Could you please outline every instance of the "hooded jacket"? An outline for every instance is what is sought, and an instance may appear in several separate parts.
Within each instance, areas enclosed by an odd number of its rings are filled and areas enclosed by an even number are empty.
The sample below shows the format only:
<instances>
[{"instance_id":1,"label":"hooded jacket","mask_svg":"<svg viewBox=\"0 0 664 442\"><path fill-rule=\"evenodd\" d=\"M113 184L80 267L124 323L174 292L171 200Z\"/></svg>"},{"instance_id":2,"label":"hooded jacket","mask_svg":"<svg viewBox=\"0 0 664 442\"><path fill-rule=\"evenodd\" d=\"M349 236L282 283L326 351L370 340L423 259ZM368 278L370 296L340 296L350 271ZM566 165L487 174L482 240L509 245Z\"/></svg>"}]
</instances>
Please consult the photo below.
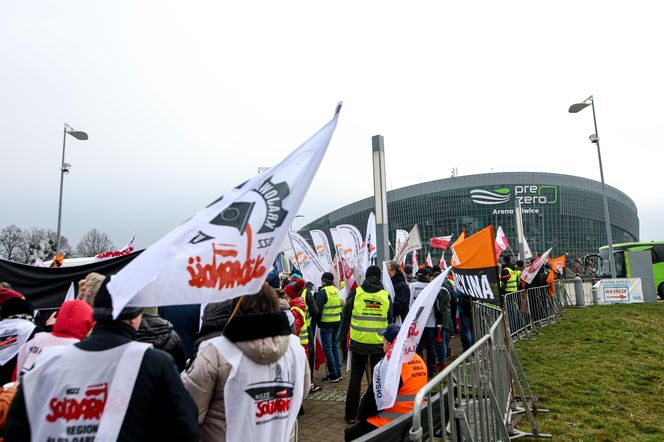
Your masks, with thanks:
<instances>
[{"instance_id":1,"label":"hooded jacket","mask_svg":"<svg viewBox=\"0 0 664 442\"><path fill-rule=\"evenodd\" d=\"M94 323L92 316L92 308L86 302L79 300L73 300L63 303L57 315L56 320L51 333L42 332L37 334L21 348L18 354L17 363L17 372L19 377L24 374L32 368L39 354L46 348L76 343L85 337L90 331Z\"/></svg>"},{"instance_id":2,"label":"hooded jacket","mask_svg":"<svg viewBox=\"0 0 664 442\"><path fill-rule=\"evenodd\" d=\"M391 279L395 293L393 308L393 314L395 318L400 317L403 323L409 311L410 293L409 287L403 272L399 271Z\"/></svg>"},{"instance_id":3,"label":"hooded jacket","mask_svg":"<svg viewBox=\"0 0 664 442\"><path fill-rule=\"evenodd\" d=\"M306 312L306 304L303 298L299 296L294 297L296 298L291 298L288 302L294 317L295 321L295 326L296 330L295 335L299 336L301 329L305 324L306 318L298 314L291 309L294 307L300 308L303 312Z\"/></svg>"},{"instance_id":4,"label":"hooded jacket","mask_svg":"<svg viewBox=\"0 0 664 442\"><path fill-rule=\"evenodd\" d=\"M136 339L138 341L152 344L154 348L162 350L170 354L175 360L178 371L183 371L186 362L182 342L178 334L174 331L173 326L170 322L156 315L143 313L142 320L140 326L137 332Z\"/></svg>"},{"instance_id":5,"label":"hooded jacket","mask_svg":"<svg viewBox=\"0 0 664 442\"><path fill-rule=\"evenodd\" d=\"M201 430L201 441L211 441L226 440L226 423L224 389L230 372L231 366L217 350L216 345L205 345L200 350L190 369L182 375L182 381L198 407L198 420ZM240 349L245 356L255 363L263 365L274 363L281 358L288 348L291 329L285 316L282 312L236 316L227 325L223 334ZM309 392L311 377L309 366L305 363L304 392Z\"/></svg>"},{"instance_id":6,"label":"hooded jacket","mask_svg":"<svg viewBox=\"0 0 664 442\"><path fill-rule=\"evenodd\" d=\"M220 303L212 303L207 305L204 310L203 319L200 332L195 336L195 340L192 349L192 360L196 357L200 344L204 341L221 335L228 320L232 313L232 301L228 300Z\"/></svg>"}]
</instances>

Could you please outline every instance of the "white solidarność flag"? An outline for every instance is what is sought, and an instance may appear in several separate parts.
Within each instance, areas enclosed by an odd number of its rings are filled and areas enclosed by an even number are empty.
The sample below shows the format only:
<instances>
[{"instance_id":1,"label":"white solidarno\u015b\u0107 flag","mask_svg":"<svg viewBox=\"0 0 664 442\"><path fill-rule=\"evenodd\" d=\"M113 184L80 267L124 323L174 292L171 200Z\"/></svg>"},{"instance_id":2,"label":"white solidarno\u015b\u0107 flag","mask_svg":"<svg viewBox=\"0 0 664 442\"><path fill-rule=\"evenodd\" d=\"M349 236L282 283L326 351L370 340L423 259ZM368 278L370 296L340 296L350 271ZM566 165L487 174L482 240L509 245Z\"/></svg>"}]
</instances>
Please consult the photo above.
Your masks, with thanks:
<instances>
[{"instance_id":1,"label":"white solidarno\u015b\u0107 flag","mask_svg":"<svg viewBox=\"0 0 664 442\"><path fill-rule=\"evenodd\" d=\"M495 239L496 247L496 256L499 257L502 252L508 248L510 248L510 246L506 236L503 231L502 226L499 226L496 235L496 241Z\"/></svg>"},{"instance_id":2,"label":"white solidarno\u015b\u0107 flag","mask_svg":"<svg viewBox=\"0 0 664 442\"><path fill-rule=\"evenodd\" d=\"M331 252L327 236L320 230L311 230L310 233L316 252L318 256L319 260L327 270L325 271L330 271L333 264Z\"/></svg>"},{"instance_id":3,"label":"white solidarno\u015b\u0107 flag","mask_svg":"<svg viewBox=\"0 0 664 442\"><path fill-rule=\"evenodd\" d=\"M396 261L400 264L404 264L398 261L397 259L406 243L408 239L408 235L409 235L407 231L400 229L396 229L396 242L394 250L394 261ZM405 259L405 254L404 257Z\"/></svg>"},{"instance_id":4,"label":"white solidarno\u015b\u0107 flag","mask_svg":"<svg viewBox=\"0 0 664 442\"><path fill-rule=\"evenodd\" d=\"M371 260L377 258L376 239L376 222L375 215L372 211L368 218L367 227L365 235L365 239L363 249L365 252L363 255L362 270L364 274L367 268L371 265Z\"/></svg>"},{"instance_id":5,"label":"white solidarno\u015b\u0107 flag","mask_svg":"<svg viewBox=\"0 0 664 442\"><path fill-rule=\"evenodd\" d=\"M530 266L529 266L523 270L520 278L530 285L534 278L541 268L547 261L547 259L552 249L551 248L542 255L532 262Z\"/></svg>"},{"instance_id":6,"label":"white solidarno\u015b\u0107 flag","mask_svg":"<svg viewBox=\"0 0 664 442\"><path fill-rule=\"evenodd\" d=\"M347 255L348 264L352 267L359 263L360 250L363 242L362 236L358 229L355 226L346 224L336 226L336 228L344 247L344 252L347 253L348 249L352 250L350 258Z\"/></svg>"},{"instance_id":7,"label":"white solidarno\u015b\u0107 flag","mask_svg":"<svg viewBox=\"0 0 664 442\"><path fill-rule=\"evenodd\" d=\"M421 248L421 241L417 223L416 223L409 233L405 243L402 247L396 259L395 260L402 265L405 261L407 254Z\"/></svg>"},{"instance_id":8,"label":"white solidarno\u015b\u0107 flag","mask_svg":"<svg viewBox=\"0 0 664 442\"><path fill-rule=\"evenodd\" d=\"M418 296L411 307L401 327L399 332L386 356L378 363L374 369L373 379L374 393L378 410L383 410L393 406L398 392L402 364L410 362L420 340L428 318L439 291L450 270L447 269L427 285Z\"/></svg>"},{"instance_id":9,"label":"white solidarno\u015b\u0107 flag","mask_svg":"<svg viewBox=\"0 0 664 442\"><path fill-rule=\"evenodd\" d=\"M310 138L278 164L231 190L147 249L115 275L107 285L113 300L113 314L115 318L125 306L158 306L217 302L257 292L262 285L321 162L336 126L341 104L339 104L332 119Z\"/></svg>"},{"instance_id":10,"label":"white solidarno\u015b\u0107 flag","mask_svg":"<svg viewBox=\"0 0 664 442\"><path fill-rule=\"evenodd\" d=\"M298 263L298 267L301 271L305 281L311 281L315 285L320 284L322 275L325 271L322 264L320 262L316 253L300 234L293 232L289 232L290 237L294 248L297 255L296 260Z\"/></svg>"},{"instance_id":11,"label":"white solidarno\u015b\u0107 flag","mask_svg":"<svg viewBox=\"0 0 664 442\"><path fill-rule=\"evenodd\" d=\"M529 259L533 257L533 255L530 249L525 237L523 237L524 257L524 259Z\"/></svg>"},{"instance_id":12,"label":"white solidarno\u015b\u0107 flag","mask_svg":"<svg viewBox=\"0 0 664 442\"><path fill-rule=\"evenodd\" d=\"M73 280L70 284L70 286L63 302L72 301L70 300L75 300L76 298L74 283Z\"/></svg>"}]
</instances>

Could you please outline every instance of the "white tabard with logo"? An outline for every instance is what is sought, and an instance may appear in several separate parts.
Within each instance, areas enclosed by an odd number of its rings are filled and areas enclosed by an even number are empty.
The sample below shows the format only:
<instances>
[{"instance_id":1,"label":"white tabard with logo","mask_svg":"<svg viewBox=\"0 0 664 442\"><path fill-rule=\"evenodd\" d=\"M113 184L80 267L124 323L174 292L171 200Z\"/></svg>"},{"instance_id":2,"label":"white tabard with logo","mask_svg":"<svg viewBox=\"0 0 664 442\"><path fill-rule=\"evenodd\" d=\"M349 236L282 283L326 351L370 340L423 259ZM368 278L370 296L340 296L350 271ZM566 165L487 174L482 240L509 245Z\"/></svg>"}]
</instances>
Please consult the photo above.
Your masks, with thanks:
<instances>
[{"instance_id":1,"label":"white tabard with logo","mask_svg":"<svg viewBox=\"0 0 664 442\"><path fill-rule=\"evenodd\" d=\"M226 441L259 441L264 442L287 441L293 428L302 403L305 366L305 353L297 337L290 335L288 349L277 362L266 365L257 364L244 355L240 349L225 337L214 338L208 342L215 346L232 367L224 389L226 421Z\"/></svg>"},{"instance_id":2,"label":"white tabard with logo","mask_svg":"<svg viewBox=\"0 0 664 442\"><path fill-rule=\"evenodd\" d=\"M145 352L152 345L138 342L131 342L105 351L85 351L74 346L58 347L46 349L37 360L35 368L23 376L23 389L32 440L42 442L51 441L82 441L93 440L97 442L116 441L123 422L139 369Z\"/></svg>"},{"instance_id":3,"label":"white tabard with logo","mask_svg":"<svg viewBox=\"0 0 664 442\"><path fill-rule=\"evenodd\" d=\"M0 366L3 366L15 356L17 355L20 349L28 340L32 332L35 328L35 324L25 319L5 319L0 322Z\"/></svg>"}]
</instances>

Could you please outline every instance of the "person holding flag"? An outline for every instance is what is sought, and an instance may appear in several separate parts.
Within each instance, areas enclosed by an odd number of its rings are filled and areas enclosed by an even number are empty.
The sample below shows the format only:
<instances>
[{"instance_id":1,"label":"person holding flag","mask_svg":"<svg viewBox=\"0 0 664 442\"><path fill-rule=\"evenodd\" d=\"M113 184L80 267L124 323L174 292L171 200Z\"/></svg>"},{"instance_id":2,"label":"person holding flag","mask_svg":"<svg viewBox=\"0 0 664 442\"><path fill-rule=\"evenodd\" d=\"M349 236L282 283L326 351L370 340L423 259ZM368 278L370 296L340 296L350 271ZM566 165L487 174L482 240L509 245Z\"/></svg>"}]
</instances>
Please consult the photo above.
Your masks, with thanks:
<instances>
[{"instance_id":1,"label":"person holding flag","mask_svg":"<svg viewBox=\"0 0 664 442\"><path fill-rule=\"evenodd\" d=\"M367 373L372 377L374 366L384 357L383 339L379 332L383 332L392 318L392 311L389 293L383 287L381 280L382 272L378 266L371 265L367 268L364 281L347 300L343 316L350 319L350 345L351 373L346 397L345 412L345 421L351 424L357 423L357 419L362 377Z\"/></svg>"},{"instance_id":2,"label":"person holding flag","mask_svg":"<svg viewBox=\"0 0 664 442\"><path fill-rule=\"evenodd\" d=\"M389 423L393 420L412 411L414 407L414 396L427 384L428 374L426 365L419 355L414 354L411 361L401 363L401 375L396 400L393 406L384 410L378 410L373 389L373 383L369 383L368 389L361 401L358 414L358 422L345 429L345 441L352 441L368 433ZM379 332L383 337L383 349L386 354L391 351L391 347L399 332L401 326L394 324L389 324L384 332Z\"/></svg>"}]
</instances>

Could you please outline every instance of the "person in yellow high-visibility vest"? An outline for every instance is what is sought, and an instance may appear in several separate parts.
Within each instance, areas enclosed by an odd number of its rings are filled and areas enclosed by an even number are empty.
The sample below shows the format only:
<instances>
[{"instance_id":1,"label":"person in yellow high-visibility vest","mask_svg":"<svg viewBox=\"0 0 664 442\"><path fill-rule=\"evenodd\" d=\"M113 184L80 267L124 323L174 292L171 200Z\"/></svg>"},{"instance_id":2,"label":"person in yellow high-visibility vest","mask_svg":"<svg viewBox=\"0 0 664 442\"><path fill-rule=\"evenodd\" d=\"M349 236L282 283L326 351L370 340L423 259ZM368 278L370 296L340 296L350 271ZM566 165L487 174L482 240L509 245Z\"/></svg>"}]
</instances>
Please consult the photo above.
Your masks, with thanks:
<instances>
[{"instance_id":1,"label":"person in yellow high-visibility vest","mask_svg":"<svg viewBox=\"0 0 664 442\"><path fill-rule=\"evenodd\" d=\"M324 272L321 278L321 287L316 295L316 302L319 312L319 316L318 325L320 329L321 343L325 354L328 371L328 375L323 380L323 382L338 382L342 379L341 372L341 360L339 344L339 335L341 320L341 315L343 304L339 295L339 291L334 285L334 275L330 272Z\"/></svg>"},{"instance_id":2,"label":"person in yellow high-visibility vest","mask_svg":"<svg viewBox=\"0 0 664 442\"><path fill-rule=\"evenodd\" d=\"M372 384L371 383L360 404L357 423L345 429L345 441L352 441L376 429L388 424L393 420L411 412L414 407L414 400L417 393L427 384L428 376L427 367L424 360L415 352L411 361L402 363L400 380L396 398L393 406L384 410L378 410ZM385 352L389 351L390 346L399 333L400 326L390 323L383 333L383 347Z\"/></svg>"},{"instance_id":3,"label":"person in yellow high-visibility vest","mask_svg":"<svg viewBox=\"0 0 664 442\"><path fill-rule=\"evenodd\" d=\"M386 329L392 318L391 300L388 293L383 287L381 280L382 272L378 266L368 266L363 283L356 288L355 292L350 292L344 311L344 317L350 320L350 343L351 373L346 397L345 418L348 423L356 423L362 379L366 371L372 378L374 366L381 360L384 355L382 332Z\"/></svg>"}]
</instances>

